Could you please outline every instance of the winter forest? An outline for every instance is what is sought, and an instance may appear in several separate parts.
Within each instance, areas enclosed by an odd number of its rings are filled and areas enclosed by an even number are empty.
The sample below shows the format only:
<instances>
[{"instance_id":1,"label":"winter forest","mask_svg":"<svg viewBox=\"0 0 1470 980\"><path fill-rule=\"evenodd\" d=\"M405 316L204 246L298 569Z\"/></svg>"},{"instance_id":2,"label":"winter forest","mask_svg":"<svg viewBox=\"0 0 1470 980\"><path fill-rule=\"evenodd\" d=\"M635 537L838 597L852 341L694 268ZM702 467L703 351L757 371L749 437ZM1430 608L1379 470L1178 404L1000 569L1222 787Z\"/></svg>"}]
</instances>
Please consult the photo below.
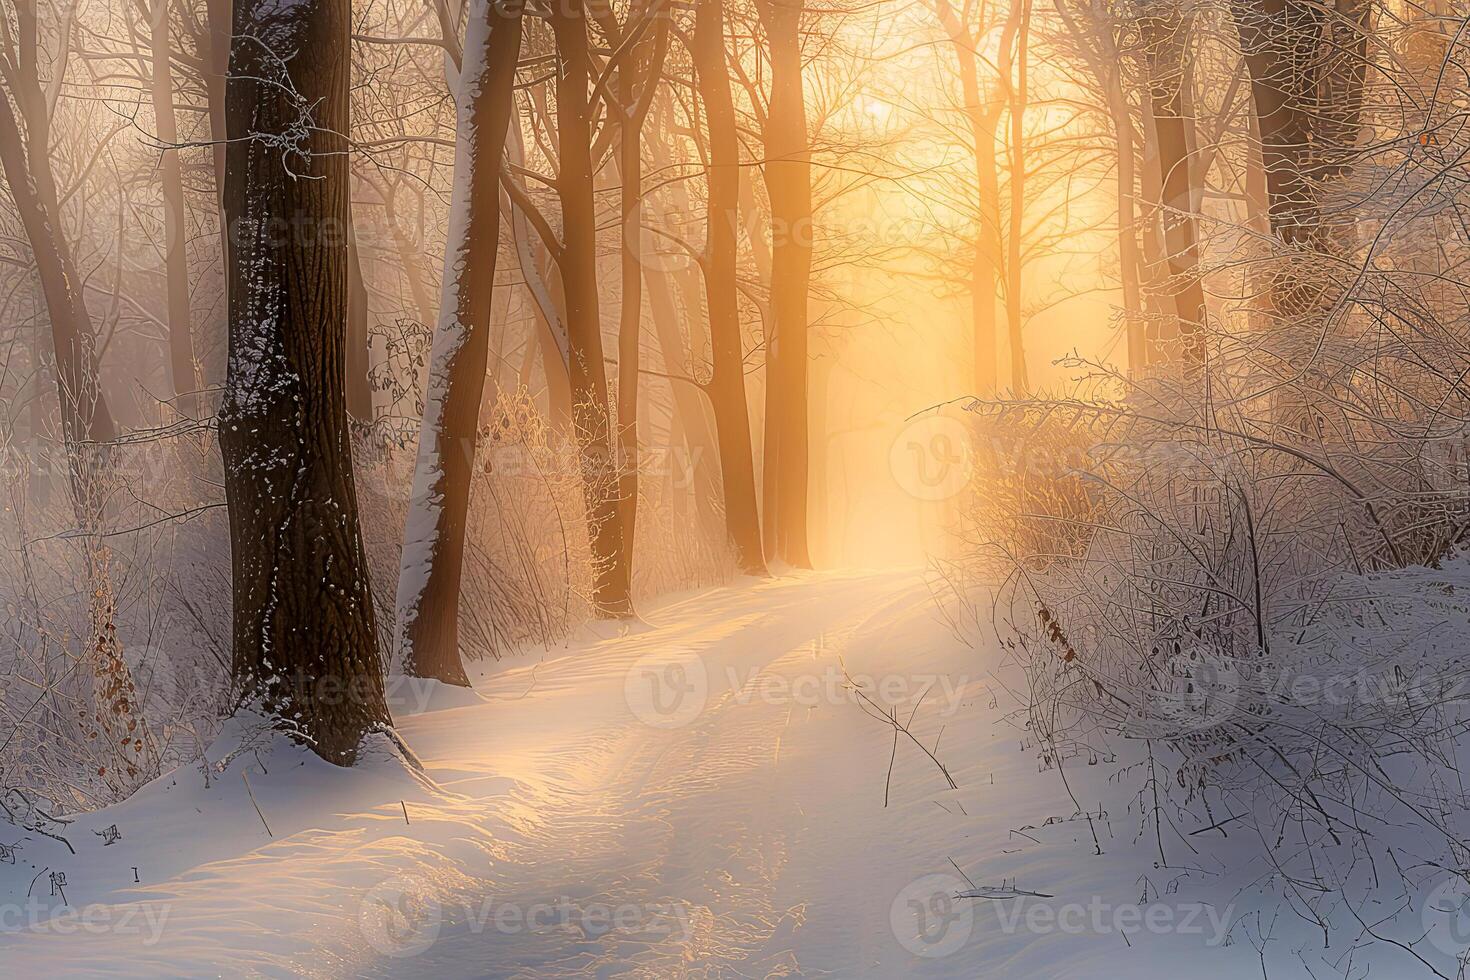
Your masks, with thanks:
<instances>
[{"instance_id":1,"label":"winter forest","mask_svg":"<svg viewBox=\"0 0 1470 980\"><path fill-rule=\"evenodd\" d=\"M0 0L0 976L1265 978L1470 977L1470 616L1470 11L1461 0Z\"/></svg>"}]
</instances>

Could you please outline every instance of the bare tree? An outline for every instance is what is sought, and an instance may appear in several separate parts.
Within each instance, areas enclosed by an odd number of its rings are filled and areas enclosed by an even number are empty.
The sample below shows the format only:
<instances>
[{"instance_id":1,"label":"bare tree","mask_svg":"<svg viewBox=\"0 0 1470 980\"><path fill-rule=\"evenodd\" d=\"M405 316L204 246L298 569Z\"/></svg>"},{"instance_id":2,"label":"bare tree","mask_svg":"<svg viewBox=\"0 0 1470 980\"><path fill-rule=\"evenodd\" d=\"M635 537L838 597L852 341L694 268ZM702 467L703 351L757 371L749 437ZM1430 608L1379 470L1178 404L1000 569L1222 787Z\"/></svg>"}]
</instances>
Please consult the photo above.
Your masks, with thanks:
<instances>
[{"instance_id":1,"label":"bare tree","mask_svg":"<svg viewBox=\"0 0 1470 980\"><path fill-rule=\"evenodd\" d=\"M6 93L0 97L0 164L33 255L47 308L56 367L64 435L71 461L74 498L80 506L88 491L82 486L95 455L89 447L110 441L117 434L113 418L100 387L96 334L82 291L82 278L65 234L50 153L51 118L69 57L71 18L65 17L53 53L43 52L35 0L13 0L15 31L0 37L0 74L6 82ZM42 58L49 58L52 79L45 89L41 85Z\"/></svg>"},{"instance_id":2,"label":"bare tree","mask_svg":"<svg viewBox=\"0 0 1470 980\"><path fill-rule=\"evenodd\" d=\"M472 0L457 95L459 121L449 240L445 251L442 298L436 331L399 581L396 621L397 647L405 673L468 687L458 645L459 602L471 484L478 447L479 425L491 331L491 302L500 231L499 180L507 132L514 107L512 92L521 37L521 8L490 0Z\"/></svg>"}]
</instances>

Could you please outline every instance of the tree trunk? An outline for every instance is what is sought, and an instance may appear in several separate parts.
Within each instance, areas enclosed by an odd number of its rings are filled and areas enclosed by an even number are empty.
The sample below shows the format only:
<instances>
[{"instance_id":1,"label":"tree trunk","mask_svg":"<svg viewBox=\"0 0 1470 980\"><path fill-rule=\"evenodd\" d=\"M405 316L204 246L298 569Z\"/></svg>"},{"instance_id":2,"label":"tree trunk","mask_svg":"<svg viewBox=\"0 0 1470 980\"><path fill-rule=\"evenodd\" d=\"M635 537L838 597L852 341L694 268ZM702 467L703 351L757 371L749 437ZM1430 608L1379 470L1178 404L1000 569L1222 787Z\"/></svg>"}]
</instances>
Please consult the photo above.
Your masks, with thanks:
<instances>
[{"instance_id":1,"label":"tree trunk","mask_svg":"<svg viewBox=\"0 0 1470 980\"><path fill-rule=\"evenodd\" d=\"M563 224L563 239L560 265L565 299L569 370L573 403L573 426L580 453L591 550L596 569L592 600L600 616L632 615L631 584L618 560L623 530L617 493L618 483L610 433L615 420L610 409L600 319L596 247L596 219L591 151L589 88L592 70L583 0L567 0L552 7L551 22L562 67L556 86L560 169L557 181Z\"/></svg>"},{"instance_id":2,"label":"tree trunk","mask_svg":"<svg viewBox=\"0 0 1470 980\"><path fill-rule=\"evenodd\" d=\"M154 0L151 28L151 96L155 117L156 138L161 145L161 186L164 208L165 252L169 364L175 411L183 418L198 417L198 393L200 389L192 332L186 243L187 239L186 216L179 150L173 147L178 141L174 107L169 28L169 0Z\"/></svg>"},{"instance_id":3,"label":"tree trunk","mask_svg":"<svg viewBox=\"0 0 1470 980\"><path fill-rule=\"evenodd\" d=\"M1202 283L1198 274L1198 255L1195 207L1201 193L1196 189L1197 165L1191 160L1191 122L1185 115L1185 65L1188 54L1188 27L1177 6L1171 2L1155 6L1151 14L1139 18L1139 29L1145 48L1145 59L1148 69L1149 105L1153 117L1159 181L1164 260L1167 274L1166 287L1173 300L1184 361L1198 363L1204 359L1203 332L1206 314Z\"/></svg>"},{"instance_id":4,"label":"tree trunk","mask_svg":"<svg viewBox=\"0 0 1470 980\"><path fill-rule=\"evenodd\" d=\"M710 475L717 468L711 462L718 452L717 437L711 425L712 408L707 408L704 396L708 392L690 376L691 366L685 352L685 341L680 330L676 303L667 275L649 268L646 272L646 283L652 321L657 333L665 373L669 375L676 409L686 436L690 453L687 463L691 467L692 485L687 488L693 496L697 513L704 527L716 528L715 512L722 497L721 485ZM747 439L750 432L747 418Z\"/></svg>"},{"instance_id":5,"label":"tree trunk","mask_svg":"<svg viewBox=\"0 0 1470 980\"><path fill-rule=\"evenodd\" d=\"M227 105L229 127L225 203L232 234L229 286L229 357L219 424L231 534L233 570L233 677L240 703L256 705L329 762L350 765L365 734L389 723L376 640L374 612L359 522L343 391L343 369L347 303L347 255L350 10L347 0L314 0L283 6L271 0L240 0L235 4Z\"/></svg>"},{"instance_id":6,"label":"tree trunk","mask_svg":"<svg viewBox=\"0 0 1470 980\"><path fill-rule=\"evenodd\" d=\"M642 167L640 130L633 120L624 119L618 140L622 256L620 262L621 284L618 337L618 376L616 409L618 493L620 520L616 579L632 583L639 489L639 448L638 425L641 352L642 261L641 216ZM630 106L636 96L636 84L628 65L619 68L618 96L624 107Z\"/></svg>"},{"instance_id":7,"label":"tree trunk","mask_svg":"<svg viewBox=\"0 0 1470 980\"><path fill-rule=\"evenodd\" d=\"M73 496L79 519L85 526L93 523L96 516L90 485L97 468L104 464L102 445L116 437L116 426L100 387L98 356L92 322L81 291L82 280L61 225L59 204L50 158L50 110L35 72L37 40L34 8L18 4L18 42L23 52L22 65L5 73L24 124L24 135L6 94L0 91L0 162L35 261L49 320L61 415Z\"/></svg>"},{"instance_id":8,"label":"tree trunk","mask_svg":"<svg viewBox=\"0 0 1470 980\"><path fill-rule=\"evenodd\" d=\"M1010 16L1015 23L1016 45L1013 76L1010 46L1002 49L1003 82L1007 93L1010 127L1007 165L1008 169L1009 209L1008 219L1005 298L1011 365L1012 388L1017 394L1026 395L1030 388L1024 345L1024 318L1022 302L1026 167L1024 124L1029 101L1028 86L1031 0L1021 0Z\"/></svg>"},{"instance_id":9,"label":"tree trunk","mask_svg":"<svg viewBox=\"0 0 1470 980\"><path fill-rule=\"evenodd\" d=\"M766 554L800 568L811 568L807 538L809 413L808 408L808 293L812 260L813 228L810 151L804 95L800 41L801 3L797 0L757 0L757 11L769 42L771 67L770 96L764 138L766 187L770 203L773 246L771 293L773 324L767 347L767 394L764 481Z\"/></svg>"},{"instance_id":10,"label":"tree trunk","mask_svg":"<svg viewBox=\"0 0 1470 980\"><path fill-rule=\"evenodd\" d=\"M726 55L722 0L698 0L694 32L693 57L709 131L708 188L706 214L705 283L711 338L713 367L708 389L715 417L724 494L726 530L737 551L742 569L749 574L766 575L755 489L753 456L745 383L743 346L737 294L737 224L739 220L739 149Z\"/></svg>"},{"instance_id":11,"label":"tree trunk","mask_svg":"<svg viewBox=\"0 0 1470 980\"><path fill-rule=\"evenodd\" d=\"M971 302L973 351L973 377L976 393L985 396L994 395L998 382L996 320L998 237L998 197L995 152L996 125L999 119L999 105L983 106L979 77L979 58L972 33L956 14L950 0L935 0L936 13L951 42L958 67L963 108L970 132L975 181L975 229L969 288Z\"/></svg>"},{"instance_id":12,"label":"tree trunk","mask_svg":"<svg viewBox=\"0 0 1470 980\"><path fill-rule=\"evenodd\" d=\"M372 423L374 416L370 372L371 368L368 296L349 202L349 216L347 228L348 268L348 306L344 372L346 410L351 417L363 423Z\"/></svg>"},{"instance_id":13,"label":"tree trunk","mask_svg":"<svg viewBox=\"0 0 1470 980\"><path fill-rule=\"evenodd\" d=\"M464 61L458 88L458 120L455 177L443 271L443 289L427 387L413 489L406 526L396 606L396 642L404 673L468 687L458 641L458 613L466 531L491 330L492 293L499 239L499 174L513 104L512 93L522 25L520 10L503 9L492 0L472 0L464 47Z\"/></svg>"},{"instance_id":14,"label":"tree trunk","mask_svg":"<svg viewBox=\"0 0 1470 980\"><path fill-rule=\"evenodd\" d=\"M653 37L643 36L617 67L617 93L622 117L618 129L618 167L620 179L621 283L618 347L617 417L620 524L617 581L632 583L638 505L640 464L638 431L641 341L643 241L642 212L642 131L647 112L640 106L646 86L657 83L661 69L667 20L661 13ZM634 32L643 31L650 9L646 0L634 3L628 17L627 44ZM648 64L642 63L646 52Z\"/></svg>"}]
</instances>

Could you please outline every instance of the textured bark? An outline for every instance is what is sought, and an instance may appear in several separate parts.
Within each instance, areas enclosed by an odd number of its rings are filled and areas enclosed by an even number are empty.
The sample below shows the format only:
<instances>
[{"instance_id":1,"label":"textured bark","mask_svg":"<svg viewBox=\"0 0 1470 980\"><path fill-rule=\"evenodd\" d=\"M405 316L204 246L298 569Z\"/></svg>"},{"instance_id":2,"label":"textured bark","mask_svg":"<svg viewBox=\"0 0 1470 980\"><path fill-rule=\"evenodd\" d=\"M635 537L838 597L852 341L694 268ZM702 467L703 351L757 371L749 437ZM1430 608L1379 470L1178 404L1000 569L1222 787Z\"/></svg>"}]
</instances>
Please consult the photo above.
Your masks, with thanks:
<instances>
[{"instance_id":1,"label":"textured bark","mask_svg":"<svg viewBox=\"0 0 1470 980\"><path fill-rule=\"evenodd\" d=\"M1320 195L1324 182L1341 176L1349 170L1360 129L1371 5L1364 0L1337 0L1324 4L1295 0L1234 0L1230 6L1250 78L1265 173L1270 230L1284 243L1319 249L1328 245L1322 224Z\"/></svg>"},{"instance_id":2,"label":"textured bark","mask_svg":"<svg viewBox=\"0 0 1470 980\"><path fill-rule=\"evenodd\" d=\"M331 763L352 764L365 733L388 723L369 582L359 523L343 392L343 354L347 309L347 155L350 10L347 0L313 0L283 5L271 0L240 0L235 5L227 109L229 128L225 202L233 240L228 294L230 333L226 388L219 416L233 559L233 675L241 704L256 704Z\"/></svg>"},{"instance_id":3,"label":"textured bark","mask_svg":"<svg viewBox=\"0 0 1470 980\"><path fill-rule=\"evenodd\" d=\"M352 418L365 423L373 421L374 416L371 384L369 373L371 369L368 297L349 203L348 236L348 308L344 374L346 409Z\"/></svg>"},{"instance_id":4,"label":"textured bark","mask_svg":"<svg viewBox=\"0 0 1470 980\"><path fill-rule=\"evenodd\" d=\"M449 238L446 247L439 321L436 329L413 490L406 527L397 603L397 643L404 673L469 687L459 650L458 615L471 482L478 445L478 424L487 368L494 279L499 238L499 174L513 104L512 93L521 34L521 10L502 9L488 0L473 0L459 88L459 122Z\"/></svg>"},{"instance_id":5,"label":"textured bark","mask_svg":"<svg viewBox=\"0 0 1470 980\"><path fill-rule=\"evenodd\" d=\"M767 346L767 380L763 487L766 554L796 567L811 568L807 538L809 467L808 293L812 261L813 216L810 151L804 95L800 41L801 0L757 0L757 11L768 40L771 66L769 106L764 134L766 187L771 209L773 265L771 281L772 327Z\"/></svg>"},{"instance_id":6,"label":"textured bark","mask_svg":"<svg viewBox=\"0 0 1470 980\"><path fill-rule=\"evenodd\" d=\"M592 555L596 565L593 601L600 616L632 615L631 584L619 560L622 530L611 434L614 418L609 401L600 318L596 253L597 219L594 198L589 97L592 69L584 6L581 0L566 0L553 6L551 22L562 67L556 86L558 141L560 165L557 181L563 226L560 266L565 299L569 374L573 407L573 426L582 461L584 493Z\"/></svg>"}]
</instances>

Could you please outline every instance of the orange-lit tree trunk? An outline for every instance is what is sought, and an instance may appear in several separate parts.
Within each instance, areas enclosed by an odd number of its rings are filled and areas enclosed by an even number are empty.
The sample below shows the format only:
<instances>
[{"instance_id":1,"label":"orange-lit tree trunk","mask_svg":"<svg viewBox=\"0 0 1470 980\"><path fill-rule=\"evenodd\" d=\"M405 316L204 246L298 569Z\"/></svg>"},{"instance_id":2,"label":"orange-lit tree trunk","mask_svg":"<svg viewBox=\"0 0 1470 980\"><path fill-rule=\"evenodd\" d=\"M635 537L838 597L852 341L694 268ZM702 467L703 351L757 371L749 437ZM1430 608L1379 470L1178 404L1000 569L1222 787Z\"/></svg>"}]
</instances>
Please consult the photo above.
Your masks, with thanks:
<instances>
[{"instance_id":1,"label":"orange-lit tree trunk","mask_svg":"<svg viewBox=\"0 0 1470 980\"><path fill-rule=\"evenodd\" d=\"M642 131L662 67L669 18L648 0L634 0L624 31L610 15L601 18L605 32L622 50L616 73L616 102L609 107L610 114L617 117L617 152L620 181L619 199L621 240L617 402L616 411L619 521L620 529L616 579L631 584L638 509L640 463L638 429L642 331L643 232L642 217L643 190Z\"/></svg>"},{"instance_id":2,"label":"orange-lit tree trunk","mask_svg":"<svg viewBox=\"0 0 1470 980\"><path fill-rule=\"evenodd\" d=\"M559 261L566 306L569 374L573 406L573 426L580 453L590 542L595 568L593 603L601 616L632 615L631 582L618 559L623 535L611 431L615 421L609 402L600 317L596 246L597 219L595 210L589 89L593 73L583 0L566 0L553 6L550 19L562 68L556 83L556 113L560 169L556 180L564 230Z\"/></svg>"},{"instance_id":3,"label":"orange-lit tree trunk","mask_svg":"<svg viewBox=\"0 0 1470 980\"><path fill-rule=\"evenodd\" d=\"M800 568L811 568L807 534L809 430L808 381L808 300L814 228L811 183L811 154L806 115L800 36L801 0L757 0L757 11L768 41L771 72L769 103L763 139L765 152L764 175L771 212L773 250L771 301L773 320L767 343L767 379L763 481L766 554Z\"/></svg>"},{"instance_id":4,"label":"orange-lit tree trunk","mask_svg":"<svg viewBox=\"0 0 1470 980\"><path fill-rule=\"evenodd\" d=\"M972 319L974 384L977 394L993 395L998 383L996 319L998 230L998 190L995 149L996 130L1002 105L998 100L985 105L979 79L979 57L975 32L961 20L949 0L934 0L935 11L951 42L960 78L960 91L970 136L975 183L975 230L969 280Z\"/></svg>"},{"instance_id":5,"label":"orange-lit tree trunk","mask_svg":"<svg viewBox=\"0 0 1470 980\"><path fill-rule=\"evenodd\" d=\"M715 418L724 491L726 529L746 573L763 575L766 571L755 491L753 454L745 385L743 344L737 295L737 230L739 218L739 149L726 55L722 0L698 0L692 52L709 132L708 187L706 214L705 283L713 361L711 378L707 387Z\"/></svg>"},{"instance_id":6,"label":"orange-lit tree trunk","mask_svg":"<svg viewBox=\"0 0 1470 980\"><path fill-rule=\"evenodd\" d=\"M1012 389L1019 394L1028 393L1030 386L1024 344L1024 312L1022 302L1024 282L1024 229L1027 158L1024 137L1024 124L1029 102L1029 51L1031 20L1031 0L1019 0L1013 7L1002 43L999 65L1009 119L1009 134L1006 159L1009 197L1009 209L1007 218L1004 292L1011 363Z\"/></svg>"}]
</instances>

